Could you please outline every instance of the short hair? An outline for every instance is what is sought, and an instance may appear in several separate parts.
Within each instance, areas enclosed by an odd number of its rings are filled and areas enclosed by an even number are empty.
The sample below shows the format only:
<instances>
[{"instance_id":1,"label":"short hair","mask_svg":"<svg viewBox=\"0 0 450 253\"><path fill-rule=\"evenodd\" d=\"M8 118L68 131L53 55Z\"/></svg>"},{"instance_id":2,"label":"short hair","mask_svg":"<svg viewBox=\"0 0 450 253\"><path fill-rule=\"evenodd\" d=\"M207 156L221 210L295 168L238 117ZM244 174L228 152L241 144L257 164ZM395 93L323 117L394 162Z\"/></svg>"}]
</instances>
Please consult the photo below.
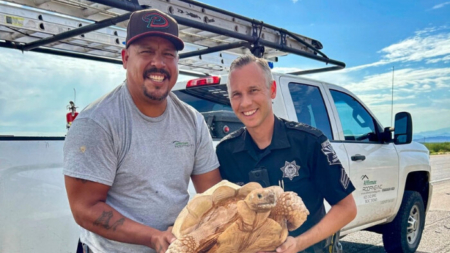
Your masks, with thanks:
<instances>
[{"instance_id":1,"label":"short hair","mask_svg":"<svg viewBox=\"0 0 450 253\"><path fill-rule=\"evenodd\" d=\"M241 56L234 60L231 64L227 83L227 88L229 91L230 87L230 81L231 73L233 70L241 68L245 66L254 62L260 67L264 74L266 78L266 86L269 90L270 89L273 81L273 77L269 66L267 61L266 60L262 58L258 58L251 54L248 54Z\"/></svg>"}]
</instances>

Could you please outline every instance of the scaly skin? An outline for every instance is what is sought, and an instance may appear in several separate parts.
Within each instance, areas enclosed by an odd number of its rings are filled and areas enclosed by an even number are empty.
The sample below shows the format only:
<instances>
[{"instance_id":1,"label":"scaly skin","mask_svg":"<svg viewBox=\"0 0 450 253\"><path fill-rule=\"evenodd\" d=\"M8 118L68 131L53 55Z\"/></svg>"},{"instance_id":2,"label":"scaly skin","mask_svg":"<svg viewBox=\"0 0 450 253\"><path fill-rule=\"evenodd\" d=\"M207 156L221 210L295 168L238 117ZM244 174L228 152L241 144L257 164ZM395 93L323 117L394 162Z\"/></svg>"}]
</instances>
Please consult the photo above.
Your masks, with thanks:
<instances>
[{"instance_id":1,"label":"scaly skin","mask_svg":"<svg viewBox=\"0 0 450 253\"><path fill-rule=\"evenodd\" d=\"M296 193L292 192L283 192L279 197L277 205L271 212L269 218L271 218L278 222L279 224L283 224L287 221L287 228L291 231L295 230L303 224L306 220L309 213L308 209L307 209L302 200Z\"/></svg>"}]
</instances>

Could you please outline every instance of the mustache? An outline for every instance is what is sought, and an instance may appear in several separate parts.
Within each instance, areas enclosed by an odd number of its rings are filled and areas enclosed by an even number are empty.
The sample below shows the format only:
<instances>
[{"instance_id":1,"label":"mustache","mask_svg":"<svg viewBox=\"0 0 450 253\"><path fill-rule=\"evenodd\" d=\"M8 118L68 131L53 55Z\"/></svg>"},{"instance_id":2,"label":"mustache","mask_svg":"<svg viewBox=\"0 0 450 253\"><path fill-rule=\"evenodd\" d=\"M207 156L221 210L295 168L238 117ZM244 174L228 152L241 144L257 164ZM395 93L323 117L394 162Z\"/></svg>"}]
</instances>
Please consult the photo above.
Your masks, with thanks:
<instances>
[{"instance_id":1,"label":"mustache","mask_svg":"<svg viewBox=\"0 0 450 253\"><path fill-rule=\"evenodd\" d=\"M171 77L167 70L163 69L159 69L155 67L152 68L148 69L147 68L144 72L144 79L149 75L153 73L158 73L163 74L168 78L170 79Z\"/></svg>"}]
</instances>

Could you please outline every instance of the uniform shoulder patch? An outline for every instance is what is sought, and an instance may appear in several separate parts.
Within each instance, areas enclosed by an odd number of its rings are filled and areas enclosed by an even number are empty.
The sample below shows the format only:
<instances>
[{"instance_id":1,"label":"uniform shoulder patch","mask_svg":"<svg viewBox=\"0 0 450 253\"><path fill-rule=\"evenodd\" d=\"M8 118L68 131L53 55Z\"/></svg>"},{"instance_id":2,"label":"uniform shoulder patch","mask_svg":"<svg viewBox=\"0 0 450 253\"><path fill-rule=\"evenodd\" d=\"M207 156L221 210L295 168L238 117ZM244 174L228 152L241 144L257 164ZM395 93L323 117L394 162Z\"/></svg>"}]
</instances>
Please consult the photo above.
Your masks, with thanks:
<instances>
[{"instance_id":1,"label":"uniform shoulder patch","mask_svg":"<svg viewBox=\"0 0 450 253\"><path fill-rule=\"evenodd\" d=\"M308 125L302 123L290 121L284 121L285 124L287 128L301 131L306 132L315 136L318 137L322 136L323 134L320 130Z\"/></svg>"},{"instance_id":2,"label":"uniform shoulder patch","mask_svg":"<svg viewBox=\"0 0 450 253\"><path fill-rule=\"evenodd\" d=\"M223 138L222 139L220 142L221 143L235 138L241 135L245 130L243 127L227 135Z\"/></svg>"},{"instance_id":3,"label":"uniform shoulder patch","mask_svg":"<svg viewBox=\"0 0 450 253\"><path fill-rule=\"evenodd\" d=\"M324 154L327 158L329 165L341 164L339 159L330 142L328 141L330 140L327 140L322 143L321 142L322 149L321 149Z\"/></svg>"}]
</instances>

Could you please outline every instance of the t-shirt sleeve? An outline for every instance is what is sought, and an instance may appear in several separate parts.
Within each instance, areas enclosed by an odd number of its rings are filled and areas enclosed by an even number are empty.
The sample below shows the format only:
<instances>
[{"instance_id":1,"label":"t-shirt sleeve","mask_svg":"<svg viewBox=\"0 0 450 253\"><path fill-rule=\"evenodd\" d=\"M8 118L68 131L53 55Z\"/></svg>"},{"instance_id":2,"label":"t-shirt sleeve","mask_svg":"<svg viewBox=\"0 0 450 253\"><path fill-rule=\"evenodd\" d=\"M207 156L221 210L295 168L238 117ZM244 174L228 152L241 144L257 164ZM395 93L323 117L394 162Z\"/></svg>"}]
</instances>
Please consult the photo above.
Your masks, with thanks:
<instances>
[{"instance_id":1,"label":"t-shirt sleeve","mask_svg":"<svg viewBox=\"0 0 450 253\"><path fill-rule=\"evenodd\" d=\"M111 186L113 184L117 167L117 157L114 152L113 141L111 135L97 123L91 119L80 118L74 121L66 136L63 150L64 154L64 166L63 173L68 176L78 178L89 180Z\"/></svg>"},{"instance_id":2,"label":"t-shirt sleeve","mask_svg":"<svg viewBox=\"0 0 450 253\"><path fill-rule=\"evenodd\" d=\"M194 169L192 174L195 175L203 174L211 171L219 167L219 163L215 152L213 142L207 126L205 120L201 114L197 113L197 142L195 154L195 160Z\"/></svg>"},{"instance_id":3,"label":"t-shirt sleeve","mask_svg":"<svg viewBox=\"0 0 450 253\"><path fill-rule=\"evenodd\" d=\"M334 205L336 204L354 191L355 189L350 179L342 165L328 139L323 135L318 138L316 143L312 158L313 177L318 189L330 205Z\"/></svg>"}]
</instances>

